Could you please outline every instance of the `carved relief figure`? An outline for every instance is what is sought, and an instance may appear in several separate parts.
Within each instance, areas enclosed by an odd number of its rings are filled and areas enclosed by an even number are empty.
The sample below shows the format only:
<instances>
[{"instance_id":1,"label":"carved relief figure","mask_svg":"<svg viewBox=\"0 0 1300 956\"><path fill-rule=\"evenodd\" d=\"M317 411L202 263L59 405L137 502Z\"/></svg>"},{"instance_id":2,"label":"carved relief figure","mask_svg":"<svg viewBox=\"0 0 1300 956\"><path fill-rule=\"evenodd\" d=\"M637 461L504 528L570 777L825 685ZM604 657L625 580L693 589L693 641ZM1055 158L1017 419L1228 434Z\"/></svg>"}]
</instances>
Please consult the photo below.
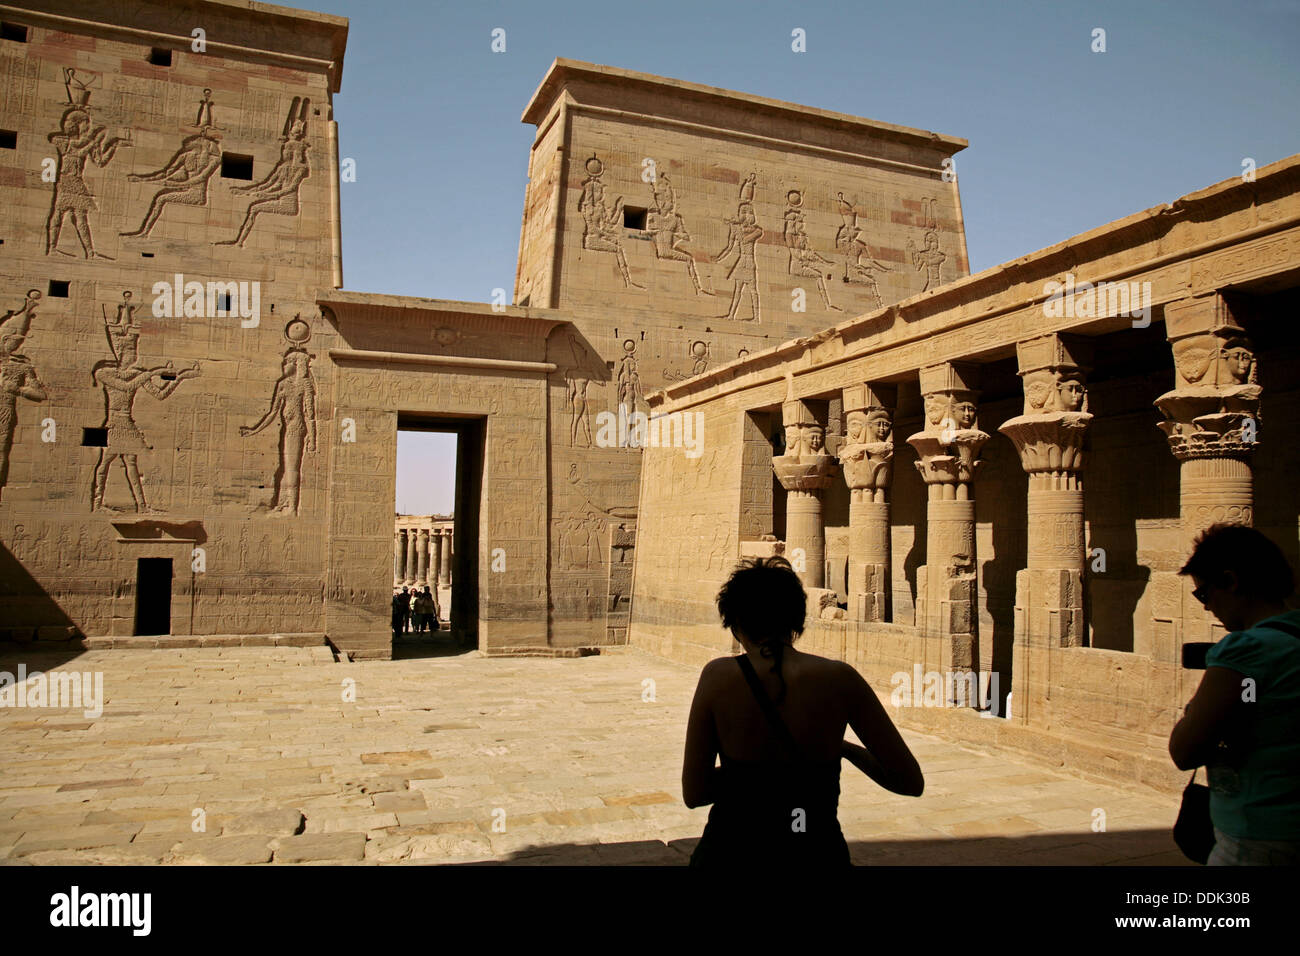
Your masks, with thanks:
<instances>
[{"instance_id":1,"label":"carved relief figure","mask_svg":"<svg viewBox=\"0 0 1300 956\"><path fill-rule=\"evenodd\" d=\"M105 314L105 329L114 359L99 361L92 370L93 380L103 388L106 409L105 426L107 440L94 469L91 497L91 511L104 510L103 499L110 466L116 460L121 460L136 512L149 511L138 470L137 455L152 448L139 429L133 417L134 400L142 388L160 402L170 397L182 381L200 375L198 363L177 372L170 361L162 366L143 368L138 363L138 341L141 330L133 318L138 306L131 302L131 292L124 292L115 320L110 321Z\"/></svg>"},{"instance_id":2,"label":"carved relief figure","mask_svg":"<svg viewBox=\"0 0 1300 956\"><path fill-rule=\"evenodd\" d=\"M1247 340L1237 337L1226 342L1220 353L1225 371L1235 384L1255 384L1257 380L1254 355Z\"/></svg>"},{"instance_id":3,"label":"carved relief figure","mask_svg":"<svg viewBox=\"0 0 1300 956\"><path fill-rule=\"evenodd\" d=\"M119 137L109 138L105 127L93 127L88 107L90 89L87 82L78 77L74 69L68 67L64 72L69 105L62 115L60 129L46 136L58 152L58 165L50 214L47 220L45 254L56 252L70 256L74 255L58 248L62 225L65 219L70 217L86 258L112 258L95 251L88 214L97 209L93 197L84 180L84 170L88 160L103 168L111 161L118 147L134 145L130 139Z\"/></svg>"},{"instance_id":4,"label":"carved relief figure","mask_svg":"<svg viewBox=\"0 0 1300 956\"><path fill-rule=\"evenodd\" d=\"M925 292L938 287L941 283L941 266L947 256L939 250L939 237L934 209L937 199L922 199L923 209L927 225L924 240L925 248L919 251L910 238L907 243L907 249L917 271L925 270L926 278L921 291Z\"/></svg>"},{"instance_id":5,"label":"carved relief figure","mask_svg":"<svg viewBox=\"0 0 1300 956\"><path fill-rule=\"evenodd\" d=\"M221 164L220 134L212 122L212 110L211 89L204 89L204 99L199 105L196 133L184 139L179 149L163 168L151 173L127 175L128 182L163 182L163 186L153 197L140 227L134 232L120 234L128 238L147 238L158 221L166 205L173 203L196 206L205 206L209 200L208 190L210 180Z\"/></svg>"},{"instance_id":6,"label":"carved relief figure","mask_svg":"<svg viewBox=\"0 0 1300 956\"><path fill-rule=\"evenodd\" d=\"M305 452L314 454L316 450L316 389L310 363L314 357L299 346L310 338L310 329L306 322L296 317L286 327L285 336L292 344L282 357L282 374L275 384L269 408L262 418L252 426L239 426L241 437L249 437L258 433L275 419L280 422L279 463L276 474L275 491L271 507L274 513L296 515L299 507L302 464Z\"/></svg>"},{"instance_id":7,"label":"carved relief figure","mask_svg":"<svg viewBox=\"0 0 1300 956\"><path fill-rule=\"evenodd\" d=\"M306 140L306 124L310 100L294 97L290 107L281 141L281 151L279 160L268 176L259 183L248 186L232 188L231 193L253 195L241 228L234 239L214 243L218 245L237 245L242 248L252 230L258 216L264 213L293 216L299 213L299 194L301 183L311 174L307 154L310 148Z\"/></svg>"},{"instance_id":8,"label":"carved relief figure","mask_svg":"<svg viewBox=\"0 0 1300 956\"><path fill-rule=\"evenodd\" d=\"M750 321L760 321L760 303L756 277L755 247L765 231L758 225L753 203L757 173L751 172L741 185L736 217L724 219L730 229L727 244L715 259L719 265L727 265L727 260L732 259L725 277L734 281L732 300L726 318L736 319L742 296L748 290L751 307Z\"/></svg>"},{"instance_id":9,"label":"carved relief figure","mask_svg":"<svg viewBox=\"0 0 1300 956\"><path fill-rule=\"evenodd\" d=\"M709 355L709 343L702 340L698 340L691 343L689 356L692 360L692 367L690 372L680 371L673 369L665 369L663 376L665 380L672 381L684 380L692 376L701 374L707 370Z\"/></svg>"},{"instance_id":10,"label":"carved relief figure","mask_svg":"<svg viewBox=\"0 0 1300 956\"><path fill-rule=\"evenodd\" d=\"M616 375L618 404L626 406L629 414L637 409L637 403L646 404L637 367L635 352L635 341L627 338L623 343L624 354L619 363Z\"/></svg>"},{"instance_id":11,"label":"carved relief figure","mask_svg":"<svg viewBox=\"0 0 1300 956\"><path fill-rule=\"evenodd\" d=\"M842 223L835 236L836 249L844 256L844 283L865 283L878 309L883 303L875 276L875 270L892 271L872 257L863 232L858 223L858 215L854 205L844 199L843 194L838 193L838 207Z\"/></svg>"},{"instance_id":12,"label":"carved relief figure","mask_svg":"<svg viewBox=\"0 0 1300 956\"><path fill-rule=\"evenodd\" d=\"M788 270L791 275L815 279L824 304L827 310L844 311L831 304L822 268L834 264L812 249L806 231L805 215L802 209L803 198L800 191L791 189L787 195L787 205L784 216L783 238L788 251Z\"/></svg>"},{"instance_id":13,"label":"carved relief figure","mask_svg":"<svg viewBox=\"0 0 1300 956\"><path fill-rule=\"evenodd\" d=\"M16 428L18 399L23 398L35 402L44 402L48 397L46 390L30 360L19 353L30 327L41 293L34 289L29 291L21 308L7 312L0 319L0 495L8 478L9 460Z\"/></svg>"},{"instance_id":14,"label":"carved relief figure","mask_svg":"<svg viewBox=\"0 0 1300 956\"><path fill-rule=\"evenodd\" d=\"M615 254L625 286L640 289L645 288L632 281L629 266L622 245L621 229L624 202L622 197L618 197L612 210L606 208L605 195L605 186L601 178L604 171L603 162L593 155L585 164L588 175L584 181L577 209L584 218L583 248L595 251L611 252Z\"/></svg>"},{"instance_id":15,"label":"carved relief figure","mask_svg":"<svg viewBox=\"0 0 1300 956\"><path fill-rule=\"evenodd\" d=\"M571 332L568 336L570 350L575 364L565 372L569 405L571 414L570 433L570 445L577 446L581 436L583 446L591 447L593 443L590 426L587 390L590 384L590 377L584 373L587 363L587 351Z\"/></svg>"},{"instance_id":16,"label":"carved relief figure","mask_svg":"<svg viewBox=\"0 0 1300 956\"><path fill-rule=\"evenodd\" d=\"M682 247L692 239L676 206L676 194L667 173L659 173L651 185L656 209L647 215L647 228L654 236L655 255L658 259L684 262L697 295L715 295L713 291L704 289L693 257Z\"/></svg>"}]
</instances>

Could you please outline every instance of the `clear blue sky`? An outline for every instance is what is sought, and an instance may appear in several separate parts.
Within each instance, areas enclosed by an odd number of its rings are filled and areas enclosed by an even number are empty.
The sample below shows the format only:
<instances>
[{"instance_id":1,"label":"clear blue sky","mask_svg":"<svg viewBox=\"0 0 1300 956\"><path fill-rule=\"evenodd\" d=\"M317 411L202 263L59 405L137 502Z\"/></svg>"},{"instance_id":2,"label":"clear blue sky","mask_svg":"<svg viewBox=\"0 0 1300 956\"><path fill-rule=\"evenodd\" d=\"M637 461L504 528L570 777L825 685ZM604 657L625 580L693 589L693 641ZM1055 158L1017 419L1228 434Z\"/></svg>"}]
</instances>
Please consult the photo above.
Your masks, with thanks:
<instances>
[{"instance_id":1,"label":"clear blue sky","mask_svg":"<svg viewBox=\"0 0 1300 956\"><path fill-rule=\"evenodd\" d=\"M314 0L313 8L351 18L342 90L335 100L342 157L356 160L357 181L343 184L344 277L347 289L479 301L513 285L529 148L534 130L518 117L554 57L563 56L688 80L964 137L971 143L956 159L972 271L976 272L1240 173L1246 156L1262 166L1300 151L1300 0L1245 0L1241 2L926 2L681 2L677 0L481 3ZM451 481L425 477L451 453L414 451L401 441L398 458L428 455L414 471L422 496L399 480L399 508L408 512L450 511ZM791 52L791 30L806 30L807 53ZM506 53L491 52L492 29L506 30ZM1091 52L1093 28L1105 29L1106 53Z\"/></svg>"}]
</instances>

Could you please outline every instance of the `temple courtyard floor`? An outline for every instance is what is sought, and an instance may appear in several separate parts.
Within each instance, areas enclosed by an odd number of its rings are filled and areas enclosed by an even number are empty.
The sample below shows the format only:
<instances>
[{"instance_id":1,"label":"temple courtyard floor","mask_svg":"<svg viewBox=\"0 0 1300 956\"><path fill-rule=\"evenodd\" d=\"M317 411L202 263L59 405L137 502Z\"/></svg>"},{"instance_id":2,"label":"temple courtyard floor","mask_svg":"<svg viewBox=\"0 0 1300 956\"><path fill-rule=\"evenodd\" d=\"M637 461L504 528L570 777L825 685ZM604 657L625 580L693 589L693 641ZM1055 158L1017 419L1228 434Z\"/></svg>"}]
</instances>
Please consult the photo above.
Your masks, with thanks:
<instances>
[{"instance_id":1,"label":"temple courtyard floor","mask_svg":"<svg viewBox=\"0 0 1300 956\"><path fill-rule=\"evenodd\" d=\"M328 649L283 647L104 650L41 656L12 646L0 653L0 671L103 673L103 709L0 706L0 864L512 863L523 864L686 864L709 812L681 804L680 775L685 723L698 671L630 648L579 659L501 658L421 652L414 640L412 658L380 662L336 662ZM1186 863L1169 837L1179 798L1099 783L904 730L927 778L921 799L889 795L845 762L839 816L856 864L965 864L1161 865Z\"/></svg>"}]
</instances>

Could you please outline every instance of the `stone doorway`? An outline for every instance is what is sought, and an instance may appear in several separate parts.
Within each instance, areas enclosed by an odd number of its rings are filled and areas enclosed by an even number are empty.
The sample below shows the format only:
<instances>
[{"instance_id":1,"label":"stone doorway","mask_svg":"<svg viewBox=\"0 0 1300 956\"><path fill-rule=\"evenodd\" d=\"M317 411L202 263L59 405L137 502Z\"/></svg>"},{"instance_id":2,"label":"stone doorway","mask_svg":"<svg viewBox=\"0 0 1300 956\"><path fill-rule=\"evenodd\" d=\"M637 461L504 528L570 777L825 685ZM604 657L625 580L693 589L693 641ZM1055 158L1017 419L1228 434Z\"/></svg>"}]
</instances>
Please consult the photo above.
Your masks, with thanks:
<instances>
[{"instance_id":1,"label":"stone doorway","mask_svg":"<svg viewBox=\"0 0 1300 956\"><path fill-rule=\"evenodd\" d=\"M168 635L171 628L170 617L172 593L173 570L171 558L138 558L137 565L136 598L134 635Z\"/></svg>"},{"instance_id":2,"label":"stone doorway","mask_svg":"<svg viewBox=\"0 0 1300 956\"><path fill-rule=\"evenodd\" d=\"M401 560L395 551L394 579L413 587L418 579L437 591L440 630L432 635L411 632L393 641L393 659L403 659L462 654L478 648L478 549L485 420L399 413L396 427L399 432L397 474L397 526L408 526L394 539L407 549L408 568L399 567ZM406 483L413 480L409 466L431 453L455 455L452 507L428 507L418 503L432 500L412 496ZM407 433L411 439L437 434L446 435L450 442L402 441L401 433ZM407 519L399 512L430 511L429 521ZM444 520L450 511L451 522Z\"/></svg>"}]
</instances>

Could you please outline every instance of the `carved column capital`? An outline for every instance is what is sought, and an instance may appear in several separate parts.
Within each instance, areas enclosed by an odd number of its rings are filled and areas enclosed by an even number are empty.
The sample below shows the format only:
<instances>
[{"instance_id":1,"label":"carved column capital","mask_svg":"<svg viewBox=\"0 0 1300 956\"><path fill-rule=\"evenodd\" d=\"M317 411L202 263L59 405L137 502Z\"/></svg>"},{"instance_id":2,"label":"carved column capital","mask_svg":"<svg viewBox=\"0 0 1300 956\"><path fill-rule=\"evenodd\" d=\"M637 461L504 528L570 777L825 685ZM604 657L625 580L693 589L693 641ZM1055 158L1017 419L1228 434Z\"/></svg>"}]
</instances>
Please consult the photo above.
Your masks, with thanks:
<instances>
[{"instance_id":1,"label":"carved column capital","mask_svg":"<svg viewBox=\"0 0 1300 956\"><path fill-rule=\"evenodd\" d=\"M825 427L819 422L808 403L798 400L785 401L782 407L785 442L785 454L773 457L773 468L784 489L789 492L816 492L827 487L838 474L838 462L825 448Z\"/></svg>"},{"instance_id":2,"label":"carved column capital","mask_svg":"<svg viewBox=\"0 0 1300 956\"><path fill-rule=\"evenodd\" d=\"M916 450L921 460L915 463L926 485L970 485L979 467L978 453L990 436L978 428L976 403L979 393L975 385L978 380L978 366L971 363L944 363L919 370L919 377L925 412L924 430L906 439Z\"/></svg>"},{"instance_id":3,"label":"carved column capital","mask_svg":"<svg viewBox=\"0 0 1300 956\"><path fill-rule=\"evenodd\" d=\"M998 429L1015 443L1025 471L1032 475L1060 476L1081 472L1085 462L1085 438L1093 416L1087 411L1088 401L1085 379L1093 358L1092 341L1082 337L1052 334L1017 343L1017 356L1024 389L1024 414L1008 420Z\"/></svg>"},{"instance_id":4,"label":"carved column capital","mask_svg":"<svg viewBox=\"0 0 1300 956\"><path fill-rule=\"evenodd\" d=\"M1253 346L1220 294L1174 302L1165 307L1165 323L1175 365L1175 388L1154 401L1167 419L1158 426L1166 434L1172 453L1181 461L1215 458L1230 458L1246 461L1258 443L1260 389Z\"/></svg>"},{"instance_id":5,"label":"carved column capital","mask_svg":"<svg viewBox=\"0 0 1300 956\"><path fill-rule=\"evenodd\" d=\"M896 405L896 388L891 386L877 386L862 384L845 388L842 392L846 423L846 441L837 449L847 487L856 491L883 492L890 484L894 450L892 421Z\"/></svg>"}]
</instances>

